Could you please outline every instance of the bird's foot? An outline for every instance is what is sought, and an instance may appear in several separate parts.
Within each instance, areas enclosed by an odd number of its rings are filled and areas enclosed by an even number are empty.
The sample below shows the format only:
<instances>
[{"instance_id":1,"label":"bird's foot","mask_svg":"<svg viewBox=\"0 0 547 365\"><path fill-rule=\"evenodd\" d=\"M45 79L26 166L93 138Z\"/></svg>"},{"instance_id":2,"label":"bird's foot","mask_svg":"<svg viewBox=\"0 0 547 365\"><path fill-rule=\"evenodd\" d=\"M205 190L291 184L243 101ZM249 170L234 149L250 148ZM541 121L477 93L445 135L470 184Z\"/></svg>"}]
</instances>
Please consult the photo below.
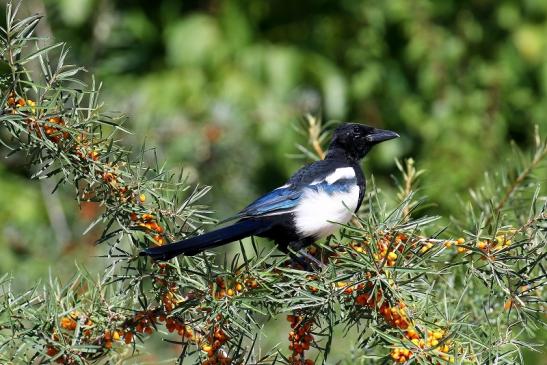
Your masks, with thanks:
<instances>
[{"instance_id":1,"label":"bird's foot","mask_svg":"<svg viewBox=\"0 0 547 365\"><path fill-rule=\"evenodd\" d=\"M301 267L304 271L314 272L322 269L326 267L326 265L313 256L308 253L305 249L301 249L298 253L299 255L293 252L289 253L292 263L296 265Z\"/></svg>"},{"instance_id":2,"label":"bird's foot","mask_svg":"<svg viewBox=\"0 0 547 365\"><path fill-rule=\"evenodd\" d=\"M323 269L327 266L322 262L317 259L317 258L312 255L308 253L306 249L302 248L299 252L301 256L305 258L316 266L321 269Z\"/></svg>"}]
</instances>

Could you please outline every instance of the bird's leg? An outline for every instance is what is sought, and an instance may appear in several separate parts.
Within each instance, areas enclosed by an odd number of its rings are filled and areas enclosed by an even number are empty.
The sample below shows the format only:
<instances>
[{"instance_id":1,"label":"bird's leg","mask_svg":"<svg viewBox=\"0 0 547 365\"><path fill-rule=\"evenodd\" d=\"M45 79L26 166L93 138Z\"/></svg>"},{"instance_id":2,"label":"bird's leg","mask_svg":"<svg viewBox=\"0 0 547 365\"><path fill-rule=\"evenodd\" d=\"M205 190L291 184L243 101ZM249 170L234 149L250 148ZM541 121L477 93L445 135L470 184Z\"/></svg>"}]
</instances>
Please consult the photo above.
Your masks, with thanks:
<instances>
[{"instance_id":1,"label":"bird's leg","mask_svg":"<svg viewBox=\"0 0 547 365\"><path fill-rule=\"evenodd\" d=\"M311 272L315 270L313 268L310 264L310 262L301 257L297 255L294 251L290 250L288 253L290 259L293 264L295 263L301 266L303 270Z\"/></svg>"},{"instance_id":2,"label":"bird's leg","mask_svg":"<svg viewBox=\"0 0 547 365\"><path fill-rule=\"evenodd\" d=\"M287 250L292 260L298 263L304 267L308 271L314 271L311 264L315 265L319 268L324 268L325 265L307 252L305 247L312 243L304 239L299 241L290 242L287 246Z\"/></svg>"},{"instance_id":3,"label":"bird's leg","mask_svg":"<svg viewBox=\"0 0 547 365\"><path fill-rule=\"evenodd\" d=\"M303 248L299 250L299 253L300 255L316 265L320 268L322 269L326 267L326 265L313 256L307 252L305 248Z\"/></svg>"}]
</instances>

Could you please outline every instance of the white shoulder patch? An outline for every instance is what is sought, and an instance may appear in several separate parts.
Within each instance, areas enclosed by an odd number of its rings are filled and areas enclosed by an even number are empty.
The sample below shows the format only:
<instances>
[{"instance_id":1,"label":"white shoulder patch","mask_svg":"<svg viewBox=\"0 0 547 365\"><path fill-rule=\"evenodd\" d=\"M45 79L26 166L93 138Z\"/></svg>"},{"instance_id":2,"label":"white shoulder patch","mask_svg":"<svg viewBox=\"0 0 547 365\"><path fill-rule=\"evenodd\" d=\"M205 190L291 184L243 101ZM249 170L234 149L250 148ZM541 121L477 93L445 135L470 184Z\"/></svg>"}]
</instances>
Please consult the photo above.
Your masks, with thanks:
<instances>
[{"instance_id":1,"label":"white shoulder patch","mask_svg":"<svg viewBox=\"0 0 547 365\"><path fill-rule=\"evenodd\" d=\"M338 168L332 173L325 178L325 180L328 184L332 184L337 181L343 179L351 179L355 177L355 172L353 168L351 167L346 167L342 168Z\"/></svg>"},{"instance_id":2,"label":"white shoulder patch","mask_svg":"<svg viewBox=\"0 0 547 365\"><path fill-rule=\"evenodd\" d=\"M292 185L290 184L286 184L284 185L279 187L273 190L275 190L284 189L289 187Z\"/></svg>"},{"instance_id":3,"label":"white shoulder patch","mask_svg":"<svg viewBox=\"0 0 547 365\"><path fill-rule=\"evenodd\" d=\"M353 213L356 209L359 201L360 188L355 184L348 192L338 192L333 194L329 194L324 191L315 191L310 189L305 192L294 212L294 223L300 235L304 237L312 237L319 238L327 236L335 231L339 228L339 224L346 224L351 218Z\"/></svg>"}]
</instances>

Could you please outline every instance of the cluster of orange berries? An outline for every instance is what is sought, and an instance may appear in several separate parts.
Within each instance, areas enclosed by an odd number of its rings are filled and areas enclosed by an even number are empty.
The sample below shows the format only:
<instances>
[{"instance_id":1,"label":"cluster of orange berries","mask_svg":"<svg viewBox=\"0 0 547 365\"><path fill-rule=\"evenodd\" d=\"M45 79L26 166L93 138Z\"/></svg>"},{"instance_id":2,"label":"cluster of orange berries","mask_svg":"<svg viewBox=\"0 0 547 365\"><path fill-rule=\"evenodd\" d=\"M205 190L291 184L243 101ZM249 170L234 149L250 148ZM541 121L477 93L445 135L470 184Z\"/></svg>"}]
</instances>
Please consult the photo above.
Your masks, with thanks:
<instances>
[{"instance_id":1,"label":"cluster of orange berries","mask_svg":"<svg viewBox=\"0 0 547 365\"><path fill-rule=\"evenodd\" d=\"M476 242L476 247L483 252L487 254L493 253L502 250L502 249L510 246L513 242L505 235L499 235L493 239L480 240ZM444 242L444 246L448 248L455 247L458 253L467 253L470 251L469 248L462 246L465 242L465 238L459 238L456 240L448 240Z\"/></svg>"},{"instance_id":2,"label":"cluster of orange berries","mask_svg":"<svg viewBox=\"0 0 547 365\"><path fill-rule=\"evenodd\" d=\"M111 349L114 341L120 341L122 337L123 334L116 330L112 331L108 330L105 330L103 336L103 346L108 349ZM132 339L132 334L130 335L131 339Z\"/></svg>"},{"instance_id":3,"label":"cluster of orange berries","mask_svg":"<svg viewBox=\"0 0 547 365\"><path fill-rule=\"evenodd\" d=\"M29 106L34 109L35 105L35 102L30 99L27 100L23 98L18 96L13 92L12 91L8 97L7 102L8 111L9 109L13 115L17 112L17 108L23 107L28 105Z\"/></svg>"},{"instance_id":4,"label":"cluster of orange berries","mask_svg":"<svg viewBox=\"0 0 547 365\"><path fill-rule=\"evenodd\" d=\"M116 175L116 166L112 166L111 162L106 164L108 165L103 166L103 172L97 172L98 177L100 178L114 190L119 190L120 197L123 199L127 189L126 187L120 187L121 182L120 178Z\"/></svg>"},{"instance_id":5,"label":"cluster of orange berries","mask_svg":"<svg viewBox=\"0 0 547 365\"><path fill-rule=\"evenodd\" d=\"M195 343L198 344L201 350L207 353L207 360L203 361L203 365L228 365L232 361L221 348L229 339L229 338L220 326L215 326L212 333L206 337L193 330L192 328L176 318L170 317L166 317L163 313L157 316L157 322L165 322L166 329L171 333L175 332L182 337ZM222 319L220 315L216 317L217 322Z\"/></svg>"},{"instance_id":6,"label":"cluster of orange berries","mask_svg":"<svg viewBox=\"0 0 547 365\"><path fill-rule=\"evenodd\" d=\"M319 291L318 287L317 287L313 285L309 284L307 285L306 286L308 291L315 294L316 293ZM306 278L308 282L312 282L318 279L317 275L309 274L311 275L307 275Z\"/></svg>"},{"instance_id":7,"label":"cluster of orange berries","mask_svg":"<svg viewBox=\"0 0 547 365\"><path fill-rule=\"evenodd\" d=\"M55 357L60 351L60 350L53 346L49 345L47 346L46 347L46 354L50 357ZM69 357L65 355L64 355L62 356L61 356L55 360L55 363L62 364L68 363L69 361Z\"/></svg>"},{"instance_id":8,"label":"cluster of orange berries","mask_svg":"<svg viewBox=\"0 0 547 365\"><path fill-rule=\"evenodd\" d=\"M133 341L133 333L129 331L125 332L121 330L106 330L100 335L92 340L89 339L92 335L93 321L88 317L83 315L77 311L72 311L67 315L62 317L59 322L59 325L63 330L73 332L78 327L78 323L80 323L81 332L85 338L89 341L97 344L101 344L105 349L111 349L114 342L124 340L127 345ZM51 357L55 357L60 351L55 345L46 345L46 354ZM61 364L69 364L74 363L74 359L68 355L64 355L55 360L55 362ZM65 336L65 334L59 334L54 331L51 338L55 341L59 340L60 336Z\"/></svg>"},{"instance_id":9,"label":"cluster of orange berries","mask_svg":"<svg viewBox=\"0 0 547 365\"><path fill-rule=\"evenodd\" d=\"M29 132L34 132L38 137L42 137L42 131L47 138L55 143L59 143L63 139L67 139L71 135L66 131L62 131L62 127L64 127L65 123L62 117L58 116L49 117L46 122L40 122L33 116L25 120L27 124ZM13 114L15 114L19 108L27 106L31 108L31 109L34 114L36 104L33 100L24 98L17 96L12 91L7 100L7 106L9 111Z\"/></svg>"},{"instance_id":10,"label":"cluster of orange berries","mask_svg":"<svg viewBox=\"0 0 547 365\"><path fill-rule=\"evenodd\" d=\"M420 243L419 252L423 254L427 252L435 246L435 243L441 243L447 248L455 247L458 253L468 253L470 250L462 245L466 242L464 238L459 238L455 240L439 240L423 239L411 240L407 235L400 233L396 235L394 239L392 235L388 233L375 242L377 250L372 255L377 262L381 262L385 261L386 266L394 266L398 257L404 252L405 246L410 245L413 249ZM499 235L496 239L477 242L477 248L487 252L491 252L509 246L512 242ZM359 253L366 252L364 247L370 243L365 240L361 242L353 242L349 245L353 250Z\"/></svg>"},{"instance_id":11,"label":"cluster of orange berries","mask_svg":"<svg viewBox=\"0 0 547 365\"><path fill-rule=\"evenodd\" d=\"M441 353L440 357L446 361L453 360L447 353L450 351L450 345L447 340L441 345L438 344L445 335L445 330L428 331L424 340L417 331L412 327L412 323L407 313L406 303L400 302L393 306L390 306L387 301L383 299L382 291L378 290L375 295L368 293L362 293L356 296L355 300L355 304L359 306L363 306L375 309L383 318L385 322L391 326L405 331L405 337L413 343L419 349L434 348ZM408 361L413 354L412 351L406 348L394 348L391 352L391 356L396 362L403 363ZM361 283L360 291L364 288Z\"/></svg>"},{"instance_id":12,"label":"cluster of orange berries","mask_svg":"<svg viewBox=\"0 0 547 365\"><path fill-rule=\"evenodd\" d=\"M169 333L177 332L181 337L184 337L186 339L195 340L196 338L195 334L191 327L188 326L183 323L175 318L170 317L168 318L164 315L158 315L158 322L165 322L165 326Z\"/></svg>"},{"instance_id":13,"label":"cluster of orange berries","mask_svg":"<svg viewBox=\"0 0 547 365\"><path fill-rule=\"evenodd\" d=\"M292 365L313 365L314 361L310 359L305 359L304 352L310 349L310 345L314 338L311 332L313 321L304 319L304 317L295 315L288 315L286 319L290 322L291 330L288 337L289 341L289 348L292 352L292 356L289 357L289 363Z\"/></svg>"},{"instance_id":14,"label":"cluster of orange berries","mask_svg":"<svg viewBox=\"0 0 547 365\"><path fill-rule=\"evenodd\" d=\"M86 136L82 134L76 137L76 141L79 143L74 146L75 153L76 156L83 160L89 159L93 161L98 161L100 157L100 153L94 148L89 143ZM108 181L109 177L103 175L103 180Z\"/></svg>"},{"instance_id":15,"label":"cluster of orange berries","mask_svg":"<svg viewBox=\"0 0 547 365\"><path fill-rule=\"evenodd\" d=\"M40 125L37 121L33 120L28 121L28 125L29 129L35 132L37 136L42 137L42 130L48 139L55 143L59 143L63 139L68 139L70 135L67 131L61 131L61 129L65 124L63 118L59 116L49 117L47 123Z\"/></svg>"},{"instance_id":16,"label":"cluster of orange berries","mask_svg":"<svg viewBox=\"0 0 547 365\"><path fill-rule=\"evenodd\" d=\"M259 287L257 280L251 277L247 277L240 281L234 280L229 287L227 284L227 280L219 276L215 279L216 285L216 291L212 283L209 285L212 293L215 299L219 300L225 297L232 297L238 295L247 290L254 289Z\"/></svg>"},{"instance_id":17,"label":"cluster of orange berries","mask_svg":"<svg viewBox=\"0 0 547 365\"><path fill-rule=\"evenodd\" d=\"M212 333L208 336L207 341L204 341L201 345L201 350L207 353L208 359L203 362L202 365L228 365L233 361L227 355L221 348L229 339L229 338L220 326L215 326ZM217 320L221 320L220 314L218 317L217 315Z\"/></svg>"},{"instance_id":18,"label":"cluster of orange berries","mask_svg":"<svg viewBox=\"0 0 547 365\"><path fill-rule=\"evenodd\" d=\"M444 246L447 248L456 247L458 253L467 253L469 250L465 247L461 246L465 243L465 239L461 237L456 240L448 240L444 242Z\"/></svg>"},{"instance_id":19,"label":"cluster of orange berries","mask_svg":"<svg viewBox=\"0 0 547 365\"><path fill-rule=\"evenodd\" d=\"M157 316L154 311L140 311L135 314L133 318L133 322L136 333L144 333L148 335L152 334L154 330L154 325L156 321Z\"/></svg>"},{"instance_id":20,"label":"cluster of orange berries","mask_svg":"<svg viewBox=\"0 0 547 365\"><path fill-rule=\"evenodd\" d=\"M145 231L153 236L154 243L159 246L164 245L165 241L162 235L164 231L164 228L158 224L156 219L153 215L145 213L146 214L139 215L133 212L130 215L130 219L134 222ZM145 199L140 199L142 203Z\"/></svg>"},{"instance_id":21,"label":"cluster of orange berries","mask_svg":"<svg viewBox=\"0 0 547 365\"><path fill-rule=\"evenodd\" d=\"M206 360L202 362L202 365L227 365L232 364L232 359L226 355L224 351L220 350L212 356L207 358Z\"/></svg>"},{"instance_id":22,"label":"cluster of orange berries","mask_svg":"<svg viewBox=\"0 0 547 365\"><path fill-rule=\"evenodd\" d=\"M46 121L37 120L35 115L30 115L25 121L29 131L34 133L40 137L44 136L55 143L59 143L63 140L67 140L70 136L69 132L63 128L66 124L64 119L60 116L54 116L48 117ZM99 151L89 144L85 135L81 134L76 137L76 143L73 148L73 152L75 156L82 160L98 161L101 155ZM100 178L108 184L115 188L122 201L128 200L127 194L129 190L127 187L118 187L120 180L113 171L104 170L98 173ZM34 114L36 103L30 99L19 97L12 92L8 98L7 103L7 110L14 114L17 113L19 108L29 106ZM159 241L163 242L163 238L155 241Z\"/></svg>"},{"instance_id":23,"label":"cluster of orange berries","mask_svg":"<svg viewBox=\"0 0 547 365\"><path fill-rule=\"evenodd\" d=\"M404 250L405 246L404 245L408 240L408 236L402 234L398 234L393 238L391 234L387 234L375 241L376 247L375 253L372 254L373 258L378 262L385 262L385 266L395 266L396 261L399 256ZM359 253L365 252L365 245L369 244L367 240L360 242L352 242L350 246L355 251Z\"/></svg>"},{"instance_id":24,"label":"cluster of orange berries","mask_svg":"<svg viewBox=\"0 0 547 365\"><path fill-rule=\"evenodd\" d=\"M410 326L410 321L407 315L406 306L403 302L399 302L396 306L390 306L385 302L380 305L379 312L387 323L393 327L396 327L402 329L406 329Z\"/></svg>"},{"instance_id":25,"label":"cluster of orange berries","mask_svg":"<svg viewBox=\"0 0 547 365\"><path fill-rule=\"evenodd\" d=\"M445 341L441 343L442 340L445 335L445 331L441 329L437 330L427 330L427 335L424 340L419 333L415 329L411 328L405 332L405 337L412 342L416 349L424 350L425 349L434 349L440 353L440 357L445 361L452 363L454 362L454 358L448 355L450 348L450 341ZM407 348L393 348L390 354L393 360L400 363L403 363L409 360L413 356L413 352Z\"/></svg>"},{"instance_id":26,"label":"cluster of orange berries","mask_svg":"<svg viewBox=\"0 0 547 365\"><path fill-rule=\"evenodd\" d=\"M60 327L67 330L72 331L76 329L77 327L77 322L79 318L80 314L76 311L72 311L68 316L65 316L61 318L60 323Z\"/></svg>"},{"instance_id":27,"label":"cluster of orange berries","mask_svg":"<svg viewBox=\"0 0 547 365\"><path fill-rule=\"evenodd\" d=\"M393 360L400 363L404 363L404 362L408 361L413 354L409 349L405 348L395 348L391 350L390 354Z\"/></svg>"},{"instance_id":28,"label":"cluster of orange berries","mask_svg":"<svg viewBox=\"0 0 547 365\"><path fill-rule=\"evenodd\" d=\"M206 337L193 330L192 328L176 318L169 317L156 311L142 311L136 313L132 319L132 323L135 333L144 333L148 335L153 333L155 323L164 323L167 330L171 333L175 332L182 337L199 345L200 349L207 353L208 359L202 364L207 365L228 365L232 361L221 348L229 339L229 338L220 326L215 326L213 331L210 335ZM133 334L129 329L126 331L114 331L110 337L104 335L105 347L110 348L107 344L110 339L115 340L123 338L126 344L133 342ZM220 315L216 317L217 322L222 319Z\"/></svg>"},{"instance_id":29,"label":"cluster of orange berries","mask_svg":"<svg viewBox=\"0 0 547 365\"><path fill-rule=\"evenodd\" d=\"M339 289L343 289L343 294L350 295L354 292L354 288L351 283L342 281L338 281L340 282L336 282L335 286ZM360 284L354 287L357 289L362 289L364 288L364 284Z\"/></svg>"},{"instance_id":30,"label":"cluster of orange berries","mask_svg":"<svg viewBox=\"0 0 547 365\"><path fill-rule=\"evenodd\" d=\"M167 290L162 296L162 303L164 308L166 312L170 312L176 308L180 303L184 302L184 298L180 297L176 292L177 288L175 285L170 285ZM159 279L162 280L164 279Z\"/></svg>"},{"instance_id":31,"label":"cluster of orange berries","mask_svg":"<svg viewBox=\"0 0 547 365\"><path fill-rule=\"evenodd\" d=\"M495 238L491 240L478 241L475 246L482 251L488 253L499 251L505 248L510 246L512 244L512 240L508 238L504 235L500 235Z\"/></svg>"},{"instance_id":32,"label":"cluster of orange berries","mask_svg":"<svg viewBox=\"0 0 547 365\"><path fill-rule=\"evenodd\" d=\"M91 328L93 325L93 323L89 317L85 317L81 315L78 311L72 311L69 315L61 318L60 323L60 327L66 330L70 331L74 331L77 327L79 321L83 323L82 328L82 332L84 336L88 337L92 335Z\"/></svg>"},{"instance_id":33,"label":"cluster of orange berries","mask_svg":"<svg viewBox=\"0 0 547 365\"><path fill-rule=\"evenodd\" d=\"M404 330L408 328L410 324L410 320L407 315L405 303L401 302L391 307L386 300L382 300L382 291L378 290L375 296L369 293L360 293L355 299L355 304L359 306L363 306L371 308L378 312L390 326L399 328Z\"/></svg>"}]
</instances>

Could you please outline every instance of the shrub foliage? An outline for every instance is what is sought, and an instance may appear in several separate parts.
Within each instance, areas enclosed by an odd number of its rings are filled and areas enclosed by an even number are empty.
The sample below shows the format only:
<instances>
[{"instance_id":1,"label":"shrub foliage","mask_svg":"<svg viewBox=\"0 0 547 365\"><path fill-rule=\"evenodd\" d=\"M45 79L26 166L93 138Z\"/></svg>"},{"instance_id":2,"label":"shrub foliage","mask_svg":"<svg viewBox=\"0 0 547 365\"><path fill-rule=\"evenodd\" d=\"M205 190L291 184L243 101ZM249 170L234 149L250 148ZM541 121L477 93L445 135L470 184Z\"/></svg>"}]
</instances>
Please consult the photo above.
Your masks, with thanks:
<instances>
[{"instance_id":1,"label":"shrub foliage","mask_svg":"<svg viewBox=\"0 0 547 365\"><path fill-rule=\"evenodd\" d=\"M9 273L0 280L0 358L3 363L50 363L74 364L119 362L146 351L146 341L155 335L180 346L179 362L210 364L310 364L327 362L333 346L345 333L354 335L354 349L346 358L347 363L486 363L507 364L522 363L522 349L535 347L525 339L543 325L545 269L546 200L534 175L547 153L547 144L537 136L534 155L528 157L515 150L514 159L485 179L481 189L470 194L465 217L455 217L449 228L441 226L436 217L419 216L423 200L413 192L420 174L411 159L401 163L400 202L395 208L386 205L381 193L371 185L362 211L337 235L308 249L324 265L308 272L262 244L242 245L233 257L223 259L210 252L160 263L138 256L139 249L153 245L161 245L201 232L204 225L212 222L200 199L209 188L188 186L182 172L166 171L155 158L153 149L130 151L119 144L123 120L101 110L98 83L83 83L83 68L65 63L67 52L63 44L48 45L33 35L41 16L18 19L16 7L7 5L6 26L1 31L1 98L0 133L2 143L14 153L25 155L37 179L56 179L56 187L72 188L76 202L98 202L103 212L94 224L104 227L99 243L103 246L105 271L97 278L76 266L73 279L63 284L54 277L22 293L11 291ZM288 341L270 350L256 345L265 323L285 316ZM306 127L311 149L301 148L309 156L321 156L326 132L314 118L308 118Z\"/></svg>"}]
</instances>

